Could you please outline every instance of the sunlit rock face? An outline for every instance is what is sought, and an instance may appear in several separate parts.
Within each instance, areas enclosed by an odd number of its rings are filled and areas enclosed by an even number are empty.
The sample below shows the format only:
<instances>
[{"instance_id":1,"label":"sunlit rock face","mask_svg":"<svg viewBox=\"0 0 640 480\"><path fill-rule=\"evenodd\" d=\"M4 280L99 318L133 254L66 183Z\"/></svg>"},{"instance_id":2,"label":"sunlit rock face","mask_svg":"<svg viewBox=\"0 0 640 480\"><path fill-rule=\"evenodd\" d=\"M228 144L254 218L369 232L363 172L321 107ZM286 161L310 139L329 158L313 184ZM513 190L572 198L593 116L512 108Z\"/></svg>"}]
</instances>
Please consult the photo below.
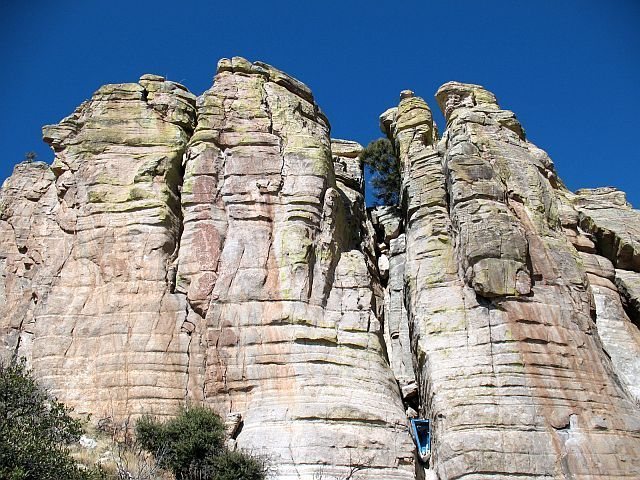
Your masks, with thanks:
<instances>
[{"instance_id":1,"label":"sunlit rock face","mask_svg":"<svg viewBox=\"0 0 640 480\"><path fill-rule=\"evenodd\" d=\"M382 332L382 310L368 252L358 229L365 216L362 194L362 168L357 160L360 145L336 140L333 157L328 124L306 86L268 65L237 58L220 61L214 85L198 99L198 124L185 155L185 178L182 194L185 223L178 259L177 290L184 292L193 309L194 334L199 338L197 359L192 365L202 375L193 384L193 396L223 412L240 412L244 423L236 441L239 447L267 453L278 465L279 478L312 478L321 468L325 475L347 475L353 466L367 467L366 478L395 479L414 478L414 455L399 390L385 356Z\"/></svg>"},{"instance_id":2,"label":"sunlit rock face","mask_svg":"<svg viewBox=\"0 0 640 480\"><path fill-rule=\"evenodd\" d=\"M563 187L548 156L529 142L513 113L499 108L495 96L480 86L451 82L441 87L435 95L448 123L442 139L438 140L427 103L410 92L403 92L398 108L384 113L381 122L398 151L404 175L403 199L406 251L404 278L406 305L420 394L419 416L433 419L433 447L430 468L438 478L627 478L639 475L637 398L639 341L637 325L630 322L614 282L613 260L633 268L633 232L636 212L620 201L608 212L591 215L583 194L576 197ZM634 225L613 235L598 235L597 228L615 230L623 218ZM590 218L598 216L607 227L590 226L593 236L585 230ZM602 240L618 235L613 248ZM627 303L631 304L634 293L626 293Z\"/></svg>"},{"instance_id":3,"label":"sunlit rock face","mask_svg":"<svg viewBox=\"0 0 640 480\"><path fill-rule=\"evenodd\" d=\"M9 331L5 341L10 350L26 355L42 382L64 401L74 406L77 413L92 413L95 419L176 408L185 400L188 335L181 331L187 305L183 297L171 293L169 268L176 255L181 227L179 187L181 180L180 162L195 123L195 97L181 86L155 76L143 76L138 83L102 86L92 97L57 125L44 127L44 137L57 154L50 169L37 164L21 164L2 189L3 296L8 299L2 317L3 327Z\"/></svg>"},{"instance_id":4,"label":"sunlit rock face","mask_svg":"<svg viewBox=\"0 0 640 480\"><path fill-rule=\"evenodd\" d=\"M439 137L428 103L409 90L401 92L399 104L380 116L381 128L394 144L403 179L400 205L365 209L361 144L330 138L330 126L306 85L269 65L238 58L220 60L213 86L198 98L181 85L147 74L134 84L105 85L60 124L44 128L44 137L56 154L53 164L21 163L0 190L0 335L5 355L24 355L44 385L78 412L119 423L146 413L168 417L187 404L206 404L234 422L232 446L268 456L277 479L361 478L376 479L640 478L640 213L627 203L623 193L610 188L570 192L563 186L548 155L528 141L515 115L499 106L495 95L480 86L449 81L435 95L448 123ZM418 456L409 428L409 418L431 419L431 453Z\"/></svg>"},{"instance_id":5,"label":"sunlit rock face","mask_svg":"<svg viewBox=\"0 0 640 480\"><path fill-rule=\"evenodd\" d=\"M320 474L345 477L355 468L371 479L415 479L416 461L400 391L387 359L383 331L384 299L377 273L373 235L365 210L360 144L342 140L330 141L328 123L305 85L268 65L236 58L220 61L213 87L197 99L182 87L155 76L144 76L138 84L107 85L58 125L45 128L44 135L57 154L52 168L42 164L21 165L3 189L2 243L3 247L3 338L8 351L26 355L43 382L78 412L117 420L146 413L170 415L187 402L203 402L223 415L240 413L242 421L235 439L237 447L268 455L280 478L311 478Z\"/></svg>"}]
</instances>

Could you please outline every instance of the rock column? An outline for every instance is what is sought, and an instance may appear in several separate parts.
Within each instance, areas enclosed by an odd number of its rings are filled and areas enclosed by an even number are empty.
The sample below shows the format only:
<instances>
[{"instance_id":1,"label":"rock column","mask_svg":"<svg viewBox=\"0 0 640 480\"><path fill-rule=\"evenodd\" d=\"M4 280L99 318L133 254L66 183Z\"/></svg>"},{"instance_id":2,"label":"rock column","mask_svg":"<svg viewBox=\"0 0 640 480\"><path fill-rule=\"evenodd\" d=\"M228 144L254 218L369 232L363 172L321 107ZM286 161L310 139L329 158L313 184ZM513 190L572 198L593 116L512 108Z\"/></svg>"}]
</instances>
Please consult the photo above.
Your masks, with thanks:
<instances>
[{"instance_id":1,"label":"rock column","mask_svg":"<svg viewBox=\"0 0 640 480\"><path fill-rule=\"evenodd\" d=\"M424 101L404 91L397 109L386 112L381 120L394 140L404 171L403 206L405 210L407 246L406 294L420 389L421 414L433 420L433 450L429 465L440 478L583 478L606 475L610 478L630 478L638 473L640 466L628 449L638 451L638 409L627 390L620 385L591 316L595 304L584 262L564 231L561 219L567 195L547 155L524 139L524 131L511 112L499 109L495 97L480 86L449 82L436 94L447 120L447 130L437 146L431 115Z\"/></svg>"},{"instance_id":2,"label":"rock column","mask_svg":"<svg viewBox=\"0 0 640 480\"><path fill-rule=\"evenodd\" d=\"M17 352L26 355L43 384L78 413L91 413L94 419L135 417L144 413L169 414L185 402L189 337L180 330L186 314L185 298L172 293L171 264L177 253L181 224L180 199L181 159L195 122L195 97L180 85L149 74L136 83L103 86L71 115L57 125L44 127L44 137L57 154L50 170L27 164L16 173L39 172L41 180L36 184L38 213L28 235L18 215L8 219L8 224L19 222L14 242L18 250L33 257L30 304L19 334L25 339ZM21 200L10 198L3 188L4 201L13 210ZM20 181L20 177L10 179L10 185ZM4 285L15 292L15 285Z\"/></svg>"},{"instance_id":3,"label":"rock column","mask_svg":"<svg viewBox=\"0 0 640 480\"><path fill-rule=\"evenodd\" d=\"M183 203L185 222L179 258L177 288L186 293L197 326L193 334L201 337L202 366L193 370L204 372L202 399L221 413L240 413L243 424L236 437L237 447L268 454L277 468L277 478L311 478L315 475L346 476L355 468L362 479L414 479L414 453L398 388L385 358L380 311L376 304L375 285L359 231L353 232L355 220L365 218L362 201L361 167L345 141L336 141L336 154L332 156L328 123L305 85L270 66L237 58L220 61L213 87L198 98L198 124L186 155ZM333 161L343 166L337 183ZM205 261L205 269L197 269L201 256Z\"/></svg>"}]
</instances>

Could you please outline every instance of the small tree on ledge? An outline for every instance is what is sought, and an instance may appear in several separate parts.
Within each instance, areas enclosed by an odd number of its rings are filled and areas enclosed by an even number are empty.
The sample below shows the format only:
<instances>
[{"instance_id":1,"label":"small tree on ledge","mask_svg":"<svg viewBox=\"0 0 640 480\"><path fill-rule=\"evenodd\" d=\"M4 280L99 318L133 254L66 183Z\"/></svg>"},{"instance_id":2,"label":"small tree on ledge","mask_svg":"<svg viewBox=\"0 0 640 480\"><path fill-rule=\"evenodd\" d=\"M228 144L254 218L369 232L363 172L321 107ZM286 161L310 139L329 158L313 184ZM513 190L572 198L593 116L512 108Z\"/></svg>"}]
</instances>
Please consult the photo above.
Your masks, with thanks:
<instances>
[{"instance_id":1,"label":"small tree on ledge","mask_svg":"<svg viewBox=\"0 0 640 480\"><path fill-rule=\"evenodd\" d=\"M35 162L38 158L38 157L37 153L33 151L30 151L26 153L23 161L29 163Z\"/></svg>"}]
</instances>

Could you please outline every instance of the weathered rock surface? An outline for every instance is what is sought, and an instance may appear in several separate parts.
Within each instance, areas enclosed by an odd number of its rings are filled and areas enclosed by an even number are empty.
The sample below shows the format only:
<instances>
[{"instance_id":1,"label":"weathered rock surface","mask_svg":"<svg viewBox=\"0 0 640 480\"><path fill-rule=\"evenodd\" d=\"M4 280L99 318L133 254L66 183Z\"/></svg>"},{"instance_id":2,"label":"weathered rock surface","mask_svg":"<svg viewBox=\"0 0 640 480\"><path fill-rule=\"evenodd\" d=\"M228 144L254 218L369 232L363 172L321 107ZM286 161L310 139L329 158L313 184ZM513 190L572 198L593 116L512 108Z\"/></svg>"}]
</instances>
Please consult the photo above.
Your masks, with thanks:
<instances>
[{"instance_id":1,"label":"weathered rock surface","mask_svg":"<svg viewBox=\"0 0 640 480\"><path fill-rule=\"evenodd\" d=\"M623 270L616 270L615 281L622 294L624 303L627 305L630 316L634 319L635 323L638 324L640 320L640 274Z\"/></svg>"},{"instance_id":2,"label":"weathered rock surface","mask_svg":"<svg viewBox=\"0 0 640 480\"><path fill-rule=\"evenodd\" d=\"M197 98L180 85L149 74L136 83L104 86L59 125L44 127L44 137L57 153L53 165L20 163L0 191L0 334L5 355L25 355L44 384L78 412L118 421L148 413L170 415L187 402L205 403L225 417L229 446L268 455L279 479L347 478L376 479L640 478L640 213L627 204L623 193L610 188L569 192L558 178L549 156L529 142L514 113L500 108L494 95L481 86L449 82L435 95L448 123L440 139L427 102L406 89L397 105L379 118L399 157L403 179L400 206L365 209L363 171L357 142L330 138L328 123L305 84L268 65L236 57L220 61L213 87ZM423 463L410 438L408 418L416 416L432 420L432 452Z\"/></svg>"},{"instance_id":3,"label":"weathered rock surface","mask_svg":"<svg viewBox=\"0 0 640 480\"><path fill-rule=\"evenodd\" d=\"M3 290L13 298L3 316L3 327L12 329L9 348L26 355L46 386L80 413L92 413L95 419L115 415L171 410L185 401L188 335L180 331L186 309L184 298L171 294L169 268L175 254L181 227L179 195L181 159L195 121L195 97L181 86L154 76L143 76L139 83L104 86L59 125L44 127L44 137L57 154L53 165L45 170L39 165L21 165L1 193L4 214L2 246L5 268ZM30 262L30 268L20 271L20 263ZM16 249L25 253L8 256L4 254ZM30 177L21 181L21 172Z\"/></svg>"},{"instance_id":4,"label":"weathered rock surface","mask_svg":"<svg viewBox=\"0 0 640 480\"><path fill-rule=\"evenodd\" d=\"M626 312L623 304L624 300L633 302L633 294L626 289L621 294L615 284L616 278L616 273L610 261L603 257L597 255L580 252L595 301L597 329L605 350L611 358L617 375L638 403L640 403L640 331L637 326L632 323ZM633 288L630 275L638 276L638 274L618 270L619 284Z\"/></svg>"},{"instance_id":5,"label":"weathered rock surface","mask_svg":"<svg viewBox=\"0 0 640 480\"><path fill-rule=\"evenodd\" d=\"M630 478L639 473L640 465L626 453L615 453L622 446L638 451L638 409L627 389L621 386L617 376L623 377L623 349L615 349L620 360L609 361L590 315L593 301L586 269L564 228L576 227L571 238L578 242L577 212L564 205L566 194L547 155L525 140L524 133L512 113L499 109L495 97L480 86L448 83L436 95L449 124L442 140L437 142L431 115L424 101L404 91L397 109L384 112L381 122L396 145L405 174L403 200L406 210L407 258L405 276L405 294L420 389L420 414L433 420L434 445L430 466L440 478L593 478ZM609 317L623 323L622 311L601 311L597 324L606 324ZM612 268L603 264L597 273L611 277ZM577 220L561 222L561 213ZM580 240L587 247L588 237Z\"/></svg>"},{"instance_id":6,"label":"weathered rock surface","mask_svg":"<svg viewBox=\"0 0 640 480\"><path fill-rule=\"evenodd\" d=\"M357 248L361 247L370 255L375 255L372 243L373 239L369 234L367 228L367 220L364 197L364 177L363 166L358 157L363 147L356 142L338 139L331 139L331 149L337 190L343 203L343 207L346 238L345 239L350 248Z\"/></svg>"},{"instance_id":7,"label":"weathered rock surface","mask_svg":"<svg viewBox=\"0 0 640 480\"><path fill-rule=\"evenodd\" d=\"M60 270L71 249L71 238L60 227L56 220L56 214L60 207L54 186L55 176L46 163L20 163L15 168L13 174L4 184L0 193L0 252L1 285L0 292L0 317L2 321L2 342L7 351L30 357L31 347L39 302L45 301L54 281L56 273Z\"/></svg>"},{"instance_id":8,"label":"weathered rock surface","mask_svg":"<svg viewBox=\"0 0 640 480\"><path fill-rule=\"evenodd\" d=\"M611 187L595 189L582 189L577 192L575 203L580 214L580 228L594 235L597 240L599 251L613 262L616 268L640 272L640 212L631 208L627 201L624 193Z\"/></svg>"},{"instance_id":9,"label":"weathered rock surface","mask_svg":"<svg viewBox=\"0 0 640 480\"><path fill-rule=\"evenodd\" d=\"M198 99L198 124L185 156L184 227L179 257L178 286L194 305L195 331L203 363L195 369L205 374L198 382L205 402L224 412L242 412L243 426L237 437L238 447L268 452L278 466L279 478L311 478L322 464L326 475L347 475L351 466L363 466L366 478L413 478L415 466L400 393L384 355L381 320L364 251L359 250L358 222L364 218L361 167L357 158L359 145L335 140L336 151L332 160L329 126L306 87L272 67L236 58L220 62L213 87ZM200 256L207 260L205 272L198 268ZM335 175L334 163L343 167Z\"/></svg>"}]
</instances>

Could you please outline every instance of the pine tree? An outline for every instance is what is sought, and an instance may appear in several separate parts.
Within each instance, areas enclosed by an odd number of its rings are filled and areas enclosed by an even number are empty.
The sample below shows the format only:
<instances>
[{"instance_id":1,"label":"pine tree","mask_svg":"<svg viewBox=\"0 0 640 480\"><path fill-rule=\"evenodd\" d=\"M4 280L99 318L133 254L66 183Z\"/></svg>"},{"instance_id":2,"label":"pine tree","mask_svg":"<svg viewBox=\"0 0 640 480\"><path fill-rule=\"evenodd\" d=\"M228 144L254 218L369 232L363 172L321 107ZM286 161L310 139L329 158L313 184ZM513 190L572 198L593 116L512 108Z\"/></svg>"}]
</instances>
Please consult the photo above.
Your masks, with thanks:
<instances>
[{"instance_id":1,"label":"pine tree","mask_svg":"<svg viewBox=\"0 0 640 480\"><path fill-rule=\"evenodd\" d=\"M401 185L401 178L399 161L395 154L393 146L387 138L380 138L369 143L360 154L360 159L368 169L373 176L371 183L374 189L374 195L376 199L376 204L381 205L397 205L399 201Z\"/></svg>"},{"instance_id":2,"label":"pine tree","mask_svg":"<svg viewBox=\"0 0 640 480\"><path fill-rule=\"evenodd\" d=\"M51 396L36 382L27 369L23 359L15 359L11 361L0 361L0 478L14 480L87 480L100 477L99 472L79 468L69 454L68 445L78 440L83 431L81 422L69 416L71 410Z\"/></svg>"}]
</instances>

